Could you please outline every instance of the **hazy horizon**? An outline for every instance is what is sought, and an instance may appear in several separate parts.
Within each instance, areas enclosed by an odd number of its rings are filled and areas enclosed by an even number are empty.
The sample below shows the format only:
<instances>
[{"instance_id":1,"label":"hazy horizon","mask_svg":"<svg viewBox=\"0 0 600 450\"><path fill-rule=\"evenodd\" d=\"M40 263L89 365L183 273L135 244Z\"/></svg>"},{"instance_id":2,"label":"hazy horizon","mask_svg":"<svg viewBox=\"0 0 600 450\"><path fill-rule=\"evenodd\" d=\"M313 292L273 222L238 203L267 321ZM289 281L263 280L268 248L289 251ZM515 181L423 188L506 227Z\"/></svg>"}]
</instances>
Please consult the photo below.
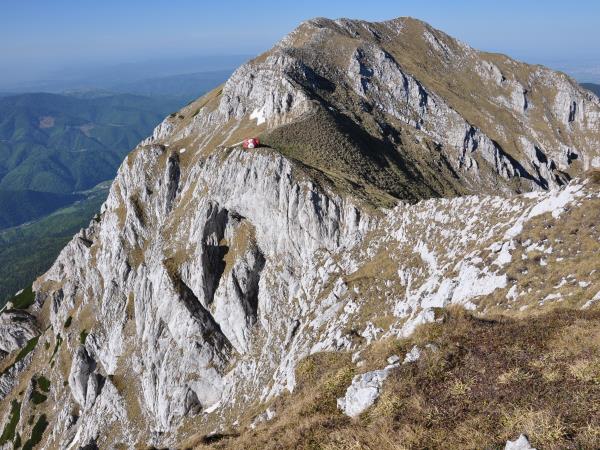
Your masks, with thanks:
<instances>
[{"instance_id":1,"label":"hazy horizon","mask_svg":"<svg viewBox=\"0 0 600 450\"><path fill-rule=\"evenodd\" d=\"M123 2L112 0L94 4L65 0L49 2L32 1L5 4L0 19L0 53L4 66L0 74L0 90L14 90L46 80L65 81L100 75L103 71L118 75L119 71L137 66L141 72L148 71L148 78L193 72L228 69L236 66L245 59L268 49L302 21L317 16L358 18L368 20L384 20L401 16L411 16L421 19L478 49L503 53L526 62L543 64L567 72L581 81L600 81L600 52L596 43L600 41L600 31L595 23L600 11L600 5L586 0L570 2L548 1L541 8L538 2L508 0L500 4L489 5L470 0L464 0L451 3L437 0L427 2L374 0L366 4L354 1L319 2L312 0L282 8L272 1L241 2L236 0L217 5L183 0L168 3L134 0ZM209 63L211 57L215 61L221 58L221 66Z\"/></svg>"}]
</instances>

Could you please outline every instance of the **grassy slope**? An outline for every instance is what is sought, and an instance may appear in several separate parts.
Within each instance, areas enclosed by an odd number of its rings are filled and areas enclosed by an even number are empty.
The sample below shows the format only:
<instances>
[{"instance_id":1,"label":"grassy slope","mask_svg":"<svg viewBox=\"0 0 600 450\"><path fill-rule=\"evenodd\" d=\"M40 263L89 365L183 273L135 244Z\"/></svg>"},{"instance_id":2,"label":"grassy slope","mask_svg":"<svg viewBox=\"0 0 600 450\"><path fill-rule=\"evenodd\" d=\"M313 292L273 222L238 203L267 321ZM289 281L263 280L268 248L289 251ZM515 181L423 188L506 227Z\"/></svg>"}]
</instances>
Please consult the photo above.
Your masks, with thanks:
<instances>
[{"instance_id":1,"label":"grassy slope","mask_svg":"<svg viewBox=\"0 0 600 450\"><path fill-rule=\"evenodd\" d=\"M335 185L336 191L352 195L379 206L391 206L397 198L414 201L424 198L456 195L466 192L457 181L448 164L438 152L425 155L421 147L415 145L409 130L398 123L399 130L390 137L379 133L374 119L366 114L361 118L360 125L343 114L330 112L323 108L298 121L275 129L261 135L261 142L279 151L285 156L313 169L312 174L317 180L327 180ZM402 143L403 152L399 152L392 139Z\"/></svg>"},{"instance_id":2,"label":"grassy slope","mask_svg":"<svg viewBox=\"0 0 600 450\"><path fill-rule=\"evenodd\" d=\"M0 232L0 306L18 290L30 285L34 279L48 269L60 251L77 231L88 224L91 218L100 208L108 192L104 189L93 193L84 200L57 211L36 222L5 230Z\"/></svg>"},{"instance_id":3,"label":"grassy slope","mask_svg":"<svg viewBox=\"0 0 600 450\"><path fill-rule=\"evenodd\" d=\"M600 311L579 312L560 310L525 320L503 318L479 319L460 309L441 312L442 322L421 326L409 340L391 339L375 343L364 352L365 366L358 369L347 353L327 353L315 354L302 361L297 368L297 387L293 393L282 396L271 405L277 412L276 418L238 436L207 437L191 440L183 445L190 448L233 449L413 449L430 448L463 449L502 448L505 441L526 432L535 447L547 449L595 449L600 439ZM416 345L423 349L426 344L436 345L437 351L427 350L417 362L403 365L389 377L376 404L356 420L346 417L337 409L336 398L341 397L354 374L384 367L389 356L402 355Z\"/></svg>"}]
</instances>

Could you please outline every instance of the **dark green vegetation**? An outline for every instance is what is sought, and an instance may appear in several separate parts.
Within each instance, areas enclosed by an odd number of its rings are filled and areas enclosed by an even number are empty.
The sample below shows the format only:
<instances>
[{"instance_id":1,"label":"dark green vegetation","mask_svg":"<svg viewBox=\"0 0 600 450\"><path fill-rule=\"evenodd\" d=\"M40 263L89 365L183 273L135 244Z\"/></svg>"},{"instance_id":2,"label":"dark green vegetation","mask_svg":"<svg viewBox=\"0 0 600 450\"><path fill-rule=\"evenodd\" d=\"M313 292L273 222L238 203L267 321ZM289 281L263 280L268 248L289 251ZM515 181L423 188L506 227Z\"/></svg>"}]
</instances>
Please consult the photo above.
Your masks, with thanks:
<instances>
[{"instance_id":1,"label":"dark green vegetation","mask_svg":"<svg viewBox=\"0 0 600 450\"><path fill-rule=\"evenodd\" d=\"M36 390L34 391L33 391L31 396L31 400L33 404L37 405L41 404L47 400L47 396Z\"/></svg>"},{"instance_id":2,"label":"dark green vegetation","mask_svg":"<svg viewBox=\"0 0 600 450\"><path fill-rule=\"evenodd\" d=\"M181 106L182 101L169 98L153 98L123 94L84 98L72 96L40 93L0 97L0 228L11 226L42 216L77 199L73 194L91 188L101 182L113 178L116 170L125 155L161 121L167 114Z\"/></svg>"},{"instance_id":3,"label":"dark green vegetation","mask_svg":"<svg viewBox=\"0 0 600 450\"><path fill-rule=\"evenodd\" d=\"M82 198L82 196L78 195L34 191L30 190L0 190L0 229L18 225L47 214L59 208L72 203Z\"/></svg>"},{"instance_id":4,"label":"dark green vegetation","mask_svg":"<svg viewBox=\"0 0 600 450\"><path fill-rule=\"evenodd\" d=\"M32 450L37 444L41 442L44 433L49 423L44 413L38 419L32 430L31 437L25 442L23 446L23 450Z\"/></svg>"},{"instance_id":5,"label":"dark green vegetation","mask_svg":"<svg viewBox=\"0 0 600 450\"><path fill-rule=\"evenodd\" d=\"M16 363L20 361L24 358L30 353L32 352L37 345L39 339L39 335L29 340L27 344L20 350L16 357L15 362Z\"/></svg>"},{"instance_id":6,"label":"dark green vegetation","mask_svg":"<svg viewBox=\"0 0 600 450\"><path fill-rule=\"evenodd\" d=\"M49 362L52 368L54 364L54 359L63 341L62 337L59 333L56 337L56 340L52 355L51 356Z\"/></svg>"},{"instance_id":7,"label":"dark green vegetation","mask_svg":"<svg viewBox=\"0 0 600 450\"><path fill-rule=\"evenodd\" d=\"M10 299L14 309L26 309L34 303L35 299L35 295L32 290L32 286L28 286L28 287L24 289L17 295Z\"/></svg>"},{"instance_id":8,"label":"dark green vegetation","mask_svg":"<svg viewBox=\"0 0 600 450\"><path fill-rule=\"evenodd\" d=\"M217 443L206 437L185 444L191 448L298 449L419 449L430 448L461 449L504 448L504 443L526 433L535 447L545 449L597 449L600 439L600 311L588 312L560 310L520 320L506 318L480 319L460 309L439 310L440 322L421 326L409 340L390 339L377 342L364 352L365 366L357 368L347 353L323 353L311 355L299 364L296 371L297 386L292 394L285 394L270 405L278 413L274 419L239 435L225 434ZM354 421L337 410L336 399L343 394L354 374L385 367L389 355L404 355L414 344L425 350L417 362L402 365L390 374L376 403ZM426 349L428 343L436 347Z\"/></svg>"},{"instance_id":9,"label":"dark green vegetation","mask_svg":"<svg viewBox=\"0 0 600 450\"><path fill-rule=\"evenodd\" d=\"M86 199L65 208L59 210L35 222L6 230L0 230L0 305L4 304L14 293L25 286L30 286L36 277L48 269L60 251L76 232L88 224L92 216L99 211L101 205L107 194L106 188L100 188L89 193ZM24 308L28 306L33 299L30 288L24 291L21 295L12 300L16 307Z\"/></svg>"},{"instance_id":10,"label":"dark green vegetation","mask_svg":"<svg viewBox=\"0 0 600 450\"><path fill-rule=\"evenodd\" d=\"M86 341L88 335L88 331L84 329L80 332L79 339L81 344L84 345Z\"/></svg>"},{"instance_id":11,"label":"dark green vegetation","mask_svg":"<svg viewBox=\"0 0 600 450\"><path fill-rule=\"evenodd\" d=\"M581 86L596 94L598 96L600 96L600 86L599 84L587 83L581 83Z\"/></svg>"},{"instance_id":12,"label":"dark green vegetation","mask_svg":"<svg viewBox=\"0 0 600 450\"><path fill-rule=\"evenodd\" d=\"M15 437L15 432L20 418L20 414L21 404L16 400L11 401L11 409L8 421L0 437L0 445L3 445L7 443L12 441Z\"/></svg>"},{"instance_id":13,"label":"dark green vegetation","mask_svg":"<svg viewBox=\"0 0 600 450\"><path fill-rule=\"evenodd\" d=\"M34 388L31 394L30 399L34 405L39 405L45 402L48 397L44 394L49 392L51 382L46 378L41 376L34 379L34 385L33 383Z\"/></svg>"},{"instance_id":14,"label":"dark green vegetation","mask_svg":"<svg viewBox=\"0 0 600 450\"><path fill-rule=\"evenodd\" d=\"M87 189L114 176L114 172L126 153L151 132L154 126L173 110L180 106L178 102L124 94L94 98L87 98L50 94L25 94L0 98L0 190L28 190L59 193L70 193Z\"/></svg>"},{"instance_id":15,"label":"dark green vegetation","mask_svg":"<svg viewBox=\"0 0 600 450\"><path fill-rule=\"evenodd\" d=\"M43 376L39 376L37 379L37 383L40 388L43 392L49 392L51 383L48 379Z\"/></svg>"},{"instance_id":16,"label":"dark green vegetation","mask_svg":"<svg viewBox=\"0 0 600 450\"><path fill-rule=\"evenodd\" d=\"M36 336L28 341L26 345L22 348L20 350L15 357L13 361L9 364L2 370L0 372L0 376L8 371L16 364L23 359L30 353L35 349L39 340L39 336Z\"/></svg>"}]
</instances>

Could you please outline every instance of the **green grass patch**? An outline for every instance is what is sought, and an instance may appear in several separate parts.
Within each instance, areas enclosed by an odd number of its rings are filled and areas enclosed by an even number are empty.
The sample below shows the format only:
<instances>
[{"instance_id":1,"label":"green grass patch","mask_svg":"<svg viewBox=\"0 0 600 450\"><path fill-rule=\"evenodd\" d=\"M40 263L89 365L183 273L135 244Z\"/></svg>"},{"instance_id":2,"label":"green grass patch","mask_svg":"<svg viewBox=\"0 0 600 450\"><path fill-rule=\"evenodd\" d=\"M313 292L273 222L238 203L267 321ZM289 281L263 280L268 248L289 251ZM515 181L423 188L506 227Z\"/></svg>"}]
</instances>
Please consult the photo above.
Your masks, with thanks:
<instances>
[{"instance_id":1,"label":"green grass patch","mask_svg":"<svg viewBox=\"0 0 600 450\"><path fill-rule=\"evenodd\" d=\"M26 309L34 303L35 299L35 294L32 290L31 286L26 287L21 293L15 296L11 300L14 309Z\"/></svg>"},{"instance_id":2,"label":"green grass patch","mask_svg":"<svg viewBox=\"0 0 600 450\"><path fill-rule=\"evenodd\" d=\"M79 339L81 344L84 345L88 335L89 334L87 330L83 329L80 334Z\"/></svg>"},{"instance_id":3,"label":"green grass patch","mask_svg":"<svg viewBox=\"0 0 600 450\"><path fill-rule=\"evenodd\" d=\"M13 363L4 369L0 374L0 376L10 370L13 366L24 358L33 351L37 344L39 339L39 335L29 340L25 347L22 348L17 355Z\"/></svg>"},{"instance_id":4,"label":"green grass patch","mask_svg":"<svg viewBox=\"0 0 600 450\"><path fill-rule=\"evenodd\" d=\"M35 347L36 347L39 340L39 336L37 336L29 340L25 347L22 348L18 354L15 360L14 364L15 364L20 361L33 351Z\"/></svg>"},{"instance_id":5,"label":"green grass patch","mask_svg":"<svg viewBox=\"0 0 600 450\"><path fill-rule=\"evenodd\" d=\"M72 322L72 316L69 316L66 320L64 324L64 328L67 329L69 328Z\"/></svg>"},{"instance_id":6,"label":"green grass patch","mask_svg":"<svg viewBox=\"0 0 600 450\"><path fill-rule=\"evenodd\" d=\"M21 448L22 444L22 442L20 434L17 431L16 436L13 442L13 449L17 449Z\"/></svg>"},{"instance_id":7,"label":"green grass patch","mask_svg":"<svg viewBox=\"0 0 600 450\"><path fill-rule=\"evenodd\" d=\"M41 442L44 433L49 423L48 422L45 414L42 414L38 419L32 430L31 438L27 440L23 446L23 450L32 450L35 446Z\"/></svg>"},{"instance_id":8,"label":"green grass patch","mask_svg":"<svg viewBox=\"0 0 600 450\"><path fill-rule=\"evenodd\" d=\"M8 422L5 427L0 438L0 445L3 445L7 443L12 441L15 437L15 432L20 418L20 414L21 404L16 400L11 401L11 409Z\"/></svg>"},{"instance_id":9,"label":"green grass patch","mask_svg":"<svg viewBox=\"0 0 600 450\"><path fill-rule=\"evenodd\" d=\"M47 396L41 393L36 390L34 390L31 396L31 400L33 404L38 405L45 402L47 400Z\"/></svg>"},{"instance_id":10,"label":"green grass patch","mask_svg":"<svg viewBox=\"0 0 600 450\"><path fill-rule=\"evenodd\" d=\"M40 388L43 392L49 392L51 383L50 380L43 376L39 376L37 379L37 383Z\"/></svg>"},{"instance_id":11,"label":"green grass patch","mask_svg":"<svg viewBox=\"0 0 600 450\"><path fill-rule=\"evenodd\" d=\"M54 346L53 352L49 361L52 367L54 364L54 359L61 345L63 340L60 334L59 333L56 337L55 348Z\"/></svg>"}]
</instances>

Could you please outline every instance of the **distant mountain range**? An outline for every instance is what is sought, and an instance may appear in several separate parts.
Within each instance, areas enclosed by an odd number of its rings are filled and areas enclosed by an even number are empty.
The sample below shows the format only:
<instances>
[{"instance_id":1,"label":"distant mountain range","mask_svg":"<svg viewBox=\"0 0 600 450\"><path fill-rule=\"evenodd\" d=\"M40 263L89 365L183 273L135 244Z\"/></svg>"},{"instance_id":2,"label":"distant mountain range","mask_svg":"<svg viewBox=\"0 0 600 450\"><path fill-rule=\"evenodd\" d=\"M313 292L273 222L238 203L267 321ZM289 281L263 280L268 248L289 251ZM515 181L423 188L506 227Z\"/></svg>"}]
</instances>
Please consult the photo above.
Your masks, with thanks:
<instances>
[{"instance_id":1,"label":"distant mountain range","mask_svg":"<svg viewBox=\"0 0 600 450\"><path fill-rule=\"evenodd\" d=\"M65 194L27 190L0 190L0 222L0 229L26 222L31 219L47 214L61 207L69 204L83 197L72 194Z\"/></svg>"},{"instance_id":2,"label":"distant mountain range","mask_svg":"<svg viewBox=\"0 0 600 450\"><path fill-rule=\"evenodd\" d=\"M100 208L106 198L108 183L104 183L90 191L76 195L36 193L33 199L26 197L30 191L20 192L11 199L11 192L0 193L0 203L5 211L19 208L25 211L36 208L37 214L44 214L40 219L15 227L0 230L0 305L18 290L31 284L34 279L48 268L59 252L77 231L88 224L91 218ZM65 203L69 203L50 214L46 213ZM47 198L50 206L46 207L42 203ZM20 219L15 212L15 219ZM6 225L0 223L0 228ZM10 203L5 205L4 200Z\"/></svg>"},{"instance_id":3,"label":"distant mountain range","mask_svg":"<svg viewBox=\"0 0 600 450\"><path fill-rule=\"evenodd\" d=\"M588 83L581 83L582 86L587 89L593 92L597 95L600 96L600 84Z\"/></svg>"},{"instance_id":4,"label":"distant mountain range","mask_svg":"<svg viewBox=\"0 0 600 450\"><path fill-rule=\"evenodd\" d=\"M97 188L98 183L112 179L122 158L165 117L188 102L221 83L229 76L232 70L217 70L177 75L161 76L133 81L131 76L124 76L125 82L112 84L107 88L79 87L60 94L46 93L13 94L5 92L0 93L0 304L19 288L30 284L33 279L48 268L60 250L75 232L86 225L105 199L107 192L106 182Z\"/></svg>"},{"instance_id":5,"label":"distant mountain range","mask_svg":"<svg viewBox=\"0 0 600 450\"><path fill-rule=\"evenodd\" d=\"M116 92L136 94L150 96L165 96L178 97L190 101L195 99L200 95L210 90L216 86L224 82L231 74L233 70L218 70L220 71L201 72L161 77L149 78L138 81L115 84L110 89Z\"/></svg>"},{"instance_id":6,"label":"distant mountain range","mask_svg":"<svg viewBox=\"0 0 600 450\"><path fill-rule=\"evenodd\" d=\"M149 134L155 125L171 111L181 106L181 100L166 98L154 98L125 94L116 94L94 98L77 98L73 96L39 93L1 97L0 103L0 228L19 224L46 214L77 199L75 192L85 190L113 177L116 169L123 157L140 139Z\"/></svg>"}]
</instances>

